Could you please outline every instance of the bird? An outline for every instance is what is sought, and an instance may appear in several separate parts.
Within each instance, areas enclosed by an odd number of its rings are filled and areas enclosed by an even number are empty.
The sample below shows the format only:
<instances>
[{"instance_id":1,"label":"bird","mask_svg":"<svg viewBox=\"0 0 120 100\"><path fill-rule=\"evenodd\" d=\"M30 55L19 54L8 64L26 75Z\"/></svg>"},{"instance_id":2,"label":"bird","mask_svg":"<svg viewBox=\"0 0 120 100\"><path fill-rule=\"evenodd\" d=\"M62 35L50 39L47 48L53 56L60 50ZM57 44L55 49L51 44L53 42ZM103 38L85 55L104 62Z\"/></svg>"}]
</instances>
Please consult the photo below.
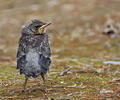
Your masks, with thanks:
<instances>
[{"instance_id":1,"label":"bird","mask_svg":"<svg viewBox=\"0 0 120 100\"><path fill-rule=\"evenodd\" d=\"M25 75L25 80L23 88L24 91L26 89L26 85L28 80L28 78L32 77L35 78L42 77L44 83L45 85L45 75L49 70L51 62L51 50L48 36L46 32L45 31L46 27L50 25L52 23L50 22L45 23L37 19L32 19L34 20L31 20L27 23L26 23L22 29L21 34L21 36L18 43L18 48L16 58L17 56L17 69L19 69L20 73Z\"/></svg>"}]
</instances>

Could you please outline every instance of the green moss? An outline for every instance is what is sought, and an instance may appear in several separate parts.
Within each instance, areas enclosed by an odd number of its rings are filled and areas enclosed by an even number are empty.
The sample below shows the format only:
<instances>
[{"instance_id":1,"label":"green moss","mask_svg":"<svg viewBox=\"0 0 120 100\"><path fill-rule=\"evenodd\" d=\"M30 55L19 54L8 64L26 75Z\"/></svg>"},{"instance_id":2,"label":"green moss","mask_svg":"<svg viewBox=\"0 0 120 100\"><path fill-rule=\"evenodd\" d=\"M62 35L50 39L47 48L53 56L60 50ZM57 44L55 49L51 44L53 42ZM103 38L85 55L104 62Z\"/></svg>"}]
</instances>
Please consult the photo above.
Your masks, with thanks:
<instances>
[{"instance_id":1,"label":"green moss","mask_svg":"<svg viewBox=\"0 0 120 100\"><path fill-rule=\"evenodd\" d=\"M23 0L19 2L15 0L1 0L0 13L1 22L0 29L0 99L15 99L19 100L24 99L28 100L39 99L45 99L45 93L43 89L44 85L42 79L40 78L35 79L31 78L28 81L27 87L25 87L29 90L25 93L20 93L23 87L24 81L24 75L20 75L18 71L15 66L16 56L16 51L18 44L17 44L19 36L15 33L19 33L21 29L20 28L26 20L37 17L46 22L51 20L53 24L49 30L49 34L51 41L52 57L52 63L50 69L50 74L47 75L46 79L47 95L49 99L52 98L61 99L65 98L76 99L80 99L87 100L89 97L89 100L93 100L104 99L99 92L104 89L108 90L112 90L116 92L119 87L119 82L115 81L114 83L114 79L119 79L120 75L119 73L120 71L119 65L112 65L102 63L105 61L120 61L120 38L112 38L102 35L101 34L103 29L102 28L106 20L106 13L109 12L109 16L113 19L119 19L119 16L117 16L117 11L120 11L119 3L113 0L112 3L108 3L108 5L106 8L98 5L105 5L106 2L98 1L99 0L92 1L92 5L90 4L85 10L80 8L88 3L83 0L59 0L61 1L53 0L52 2L49 0ZM61 71L62 72L70 67L72 68L66 75L60 76ZM37 9L36 3L38 6L40 3L40 9ZM111 17L111 8L113 13L112 14L113 16ZM115 97L115 95L111 95L111 97ZM105 93L104 98L107 98ZM46 15L49 19L46 19ZM114 15L115 10L115 17ZM35 89L40 88L42 89ZM100 16L103 15L103 17Z\"/></svg>"}]
</instances>

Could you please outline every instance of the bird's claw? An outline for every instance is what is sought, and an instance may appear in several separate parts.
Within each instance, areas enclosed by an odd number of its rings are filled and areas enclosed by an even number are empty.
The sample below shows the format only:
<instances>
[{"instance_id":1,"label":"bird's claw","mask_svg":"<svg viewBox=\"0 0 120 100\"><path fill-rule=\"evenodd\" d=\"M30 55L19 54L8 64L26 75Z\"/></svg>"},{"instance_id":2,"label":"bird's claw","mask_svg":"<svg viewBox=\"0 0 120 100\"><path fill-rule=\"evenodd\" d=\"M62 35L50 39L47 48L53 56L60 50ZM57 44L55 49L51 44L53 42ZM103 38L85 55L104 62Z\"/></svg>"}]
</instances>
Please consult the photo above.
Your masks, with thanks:
<instances>
[{"instance_id":1,"label":"bird's claw","mask_svg":"<svg viewBox=\"0 0 120 100\"><path fill-rule=\"evenodd\" d=\"M21 92L21 93L25 93L27 90L26 89L22 89Z\"/></svg>"}]
</instances>

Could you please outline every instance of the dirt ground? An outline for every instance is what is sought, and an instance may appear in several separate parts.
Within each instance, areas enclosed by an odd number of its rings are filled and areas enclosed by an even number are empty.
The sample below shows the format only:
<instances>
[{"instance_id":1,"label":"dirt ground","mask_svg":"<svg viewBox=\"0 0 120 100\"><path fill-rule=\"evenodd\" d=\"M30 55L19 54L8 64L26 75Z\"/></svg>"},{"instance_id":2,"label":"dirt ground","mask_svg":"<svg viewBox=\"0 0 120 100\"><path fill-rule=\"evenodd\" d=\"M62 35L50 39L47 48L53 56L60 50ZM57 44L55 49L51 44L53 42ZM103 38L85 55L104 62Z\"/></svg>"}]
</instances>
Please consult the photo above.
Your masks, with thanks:
<instances>
[{"instance_id":1,"label":"dirt ground","mask_svg":"<svg viewBox=\"0 0 120 100\"><path fill-rule=\"evenodd\" d=\"M120 38L103 35L104 28L106 22L111 20L120 25L120 1L118 0L0 0L0 62L0 99L27 99L34 100L41 99L58 100L62 99L79 100L119 100L120 96L120 63L116 64L105 63L105 61L120 61ZM45 22L51 21L52 25L47 30L49 37L51 45L52 53L52 63L50 67L50 70L46 76L47 86L46 91L44 88L43 82L41 78L34 79L30 78L27 85L27 91L24 93L21 92L23 87L24 79L24 75L20 75L18 70L16 68L16 54L18 46L18 41L20 37L21 33L21 29L25 22L32 19L37 19L41 20ZM61 75L63 71L70 68L70 70L65 74ZM119 28L118 30L117 35L120 35Z\"/></svg>"}]
</instances>

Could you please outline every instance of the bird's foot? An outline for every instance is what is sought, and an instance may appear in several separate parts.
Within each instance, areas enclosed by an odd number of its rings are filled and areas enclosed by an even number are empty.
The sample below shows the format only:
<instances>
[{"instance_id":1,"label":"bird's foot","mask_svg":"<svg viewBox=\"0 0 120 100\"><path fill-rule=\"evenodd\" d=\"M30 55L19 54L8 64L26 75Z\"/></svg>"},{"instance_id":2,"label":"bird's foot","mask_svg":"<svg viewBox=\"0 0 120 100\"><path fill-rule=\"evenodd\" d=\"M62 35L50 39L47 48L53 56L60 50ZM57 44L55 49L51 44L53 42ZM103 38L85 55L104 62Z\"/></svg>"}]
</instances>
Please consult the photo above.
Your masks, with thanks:
<instances>
[{"instance_id":1,"label":"bird's foot","mask_svg":"<svg viewBox=\"0 0 120 100\"><path fill-rule=\"evenodd\" d=\"M21 93L23 93L27 92L27 89L23 89L22 88Z\"/></svg>"},{"instance_id":2,"label":"bird's foot","mask_svg":"<svg viewBox=\"0 0 120 100\"><path fill-rule=\"evenodd\" d=\"M22 88L21 93L25 93L25 90L23 89Z\"/></svg>"}]
</instances>

